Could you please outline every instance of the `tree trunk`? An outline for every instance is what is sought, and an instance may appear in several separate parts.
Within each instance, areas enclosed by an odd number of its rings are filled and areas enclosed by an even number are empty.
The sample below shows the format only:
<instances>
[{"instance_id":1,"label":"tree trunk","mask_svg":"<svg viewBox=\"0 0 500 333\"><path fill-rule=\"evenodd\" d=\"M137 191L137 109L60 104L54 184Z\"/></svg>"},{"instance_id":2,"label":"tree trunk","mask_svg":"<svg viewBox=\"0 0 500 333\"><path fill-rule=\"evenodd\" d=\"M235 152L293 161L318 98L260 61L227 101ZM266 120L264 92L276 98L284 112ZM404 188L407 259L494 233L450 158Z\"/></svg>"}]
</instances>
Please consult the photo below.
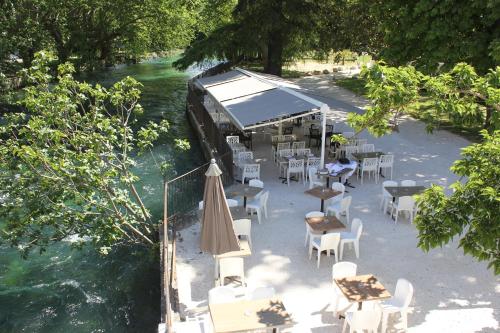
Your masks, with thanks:
<instances>
[{"instance_id":1,"label":"tree trunk","mask_svg":"<svg viewBox=\"0 0 500 333\"><path fill-rule=\"evenodd\" d=\"M280 76L282 75L283 55L283 39L280 32L272 32L270 35L269 40L267 44L268 45L267 49L268 53L267 60L264 66L264 72L270 74Z\"/></svg>"},{"instance_id":2,"label":"tree trunk","mask_svg":"<svg viewBox=\"0 0 500 333\"><path fill-rule=\"evenodd\" d=\"M493 130L491 125L491 121L493 109L490 107L486 107L486 113L485 120L483 126L483 128L487 130L491 134Z\"/></svg>"}]
</instances>

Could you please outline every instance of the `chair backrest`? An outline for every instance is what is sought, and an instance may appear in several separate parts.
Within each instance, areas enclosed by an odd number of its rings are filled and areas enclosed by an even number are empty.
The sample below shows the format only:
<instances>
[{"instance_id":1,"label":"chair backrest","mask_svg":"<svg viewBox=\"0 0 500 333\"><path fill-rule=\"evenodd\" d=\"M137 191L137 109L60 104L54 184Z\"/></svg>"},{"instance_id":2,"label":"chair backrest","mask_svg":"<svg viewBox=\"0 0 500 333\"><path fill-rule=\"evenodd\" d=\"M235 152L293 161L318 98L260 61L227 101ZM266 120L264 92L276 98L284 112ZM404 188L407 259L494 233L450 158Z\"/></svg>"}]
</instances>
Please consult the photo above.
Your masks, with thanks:
<instances>
[{"instance_id":1,"label":"chair backrest","mask_svg":"<svg viewBox=\"0 0 500 333\"><path fill-rule=\"evenodd\" d=\"M361 151L364 152L374 152L375 150L375 145L373 144L363 144L361 147Z\"/></svg>"},{"instance_id":2,"label":"chair backrest","mask_svg":"<svg viewBox=\"0 0 500 333\"><path fill-rule=\"evenodd\" d=\"M253 187L264 188L264 184L261 180L257 179L251 179L248 184L249 184L249 186Z\"/></svg>"},{"instance_id":3,"label":"chair backrest","mask_svg":"<svg viewBox=\"0 0 500 333\"><path fill-rule=\"evenodd\" d=\"M233 157L233 161L237 160L239 153L247 151L245 147L235 146L233 148L232 146Z\"/></svg>"},{"instance_id":4,"label":"chair backrest","mask_svg":"<svg viewBox=\"0 0 500 333\"><path fill-rule=\"evenodd\" d=\"M338 182L333 182L331 186L332 190L337 191L343 192L342 193L342 197L345 192L345 187L342 183Z\"/></svg>"},{"instance_id":5,"label":"chair backrest","mask_svg":"<svg viewBox=\"0 0 500 333\"><path fill-rule=\"evenodd\" d=\"M288 172L303 172L304 170L304 159L290 159L288 163Z\"/></svg>"},{"instance_id":6,"label":"chair backrest","mask_svg":"<svg viewBox=\"0 0 500 333\"><path fill-rule=\"evenodd\" d=\"M258 287L251 291L248 297L251 300L267 299L275 296L275 289L272 287Z\"/></svg>"},{"instance_id":7,"label":"chair backrest","mask_svg":"<svg viewBox=\"0 0 500 333\"><path fill-rule=\"evenodd\" d=\"M402 180L401 182L401 186L416 186L416 181L412 180Z\"/></svg>"},{"instance_id":8,"label":"chair backrest","mask_svg":"<svg viewBox=\"0 0 500 333\"><path fill-rule=\"evenodd\" d=\"M402 308L408 308L412 299L414 290L412 285L408 280L401 278L397 280L397 282L393 300L396 305Z\"/></svg>"},{"instance_id":9,"label":"chair backrest","mask_svg":"<svg viewBox=\"0 0 500 333\"><path fill-rule=\"evenodd\" d=\"M309 148L297 148L295 151L297 156L300 157L308 157L311 153L311 149Z\"/></svg>"},{"instance_id":10,"label":"chair backrest","mask_svg":"<svg viewBox=\"0 0 500 333\"><path fill-rule=\"evenodd\" d=\"M362 170L377 170L378 162L378 158L364 158L362 162Z\"/></svg>"},{"instance_id":11,"label":"chair backrest","mask_svg":"<svg viewBox=\"0 0 500 333\"><path fill-rule=\"evenodd\" d=\"M349 209L352 200L352 196L346 196L348 197L344 197L341 202L341 210L344 211L348 209Z\"/></svg>"},{"instance_id":12,"label":"chair backrest","mask_svg":"<svg viewBox=\"0 0 500 333\"><path fill-rule=\"evenodd\" d=\"M413 210L413 209L415 205L415 199L411 196L404 196L399 198L397 206L399 210Z\"/></svg>"},{"instance_id":13,"label":"chair backrest","mask_svg":"<svg viewBox=\"0 0 500 333\"><path fill-rule=\"evenodd\" d=\"M338 279L353 276L355 276L357 271L357 266L356 264L351 262L343 261L344 262L339 262L333 265L332 268L332 279Z\"/></svg>"},{"instance_id":14,"label":"chair backrest","mask_svg":"<svg viewBox=\"0 0 500 333\"><path fill-rule=\"evenodd\" d=\"M344 151L345 149L345 152L346 158L351 159L352 159L352 154L358 152L358 146L345 146Z\"/></svg>"},{"instance_id":15,"label":"chair backrest","mask_svg":"<svg viewBox=\"0 0 500 333\"><path fill-rule=\"evenodd\" d=\"M324 214L326 213L317 211L313 211L308 213L305 215L305 218L320 217L322 217L326 215Z\"/></svg>"},{"instance_id":16,"label":"chair backrest","mask_svg":"<svg viewBox=\"0 0 500 333\"><path fill-rule=\"evenodd\" d=\"M292 143L292 149L304 149L305 147L305 141L297 141Z\"/></svg>"},{"instance_id":17,"label":"chair backrest","mask_svg":"<svg viewBox=\"0 0 500 333\"><path fill-rule=\"evenodd\" d=\"M239 136L228 136L227 135L226 140L229 145L231 145L239 143Z\"/></svg>"},{"instance_id":18,"label":"chair backrest","mask_svg":"<svg viewBox=\"0 0 500 333\"><path fill-rule=\"evenodd\" d=\"M357 218L355 218L352 220L351 227L351 233L355 235L358 240L360 239L362 233L363 225L361 219Z\"/></svg>"},{"instance_id":19,"label":"chair backrest","mask_svg":"<svg viewBox=\"0 0 500 333\"><path fill-rule=\"evenodd\" d=\"M319 168L319 167L321 163L321 159L317 157L309 157L307 160L307 166L309 170L312 167Z\"/></svg>"},{"instance_id":20,"label":"chair backrest","mask_svg":"<svg viewBox=\"0 0 500 333\"><path fill-rule=\"evenodd\" d=\"M281 142L277 144L277 150L279 151L285 149L290 149L290 142Z\"/></svg>"},{"instance_id":21,"label":"chair backrest","mask_svg":"<svg viewBox=\"0 0 500 333\"><path fill-rule=\"evenodd\" d=\"M251 220L249 219L239 219L233 221L233 228L236 236L245 235L251 235Z\"/></svg>"},{"instance_id":22,"label":"chair backrest","mask_svg":"<svg viewBox=\"0 0 500 333\"><path fill-rule=\"evenodd\" d=\"M269 191L268 191L264 192L264 193L260 195L259 200L261 206L266 206L267 204L268 199L269 195Z\"/></svg>"},{"instance_id":23,"label":"chair backrest","mask_svg":"<svg viewBox=\"0 0 500 333\"><path fill-rule=\"evenodd\" d=\"M287 140L287 141L291 140L295 140L296 138L297 137L293 134L287 134L283 135L283 140Z\"/></svg>"},{"instance_id":24,"label":"chair backrest","mask_svg":"<svg viewBox=\"0 0 500 333\"><path fill-rule=\"evenodd\" d=\"M372 330L376 332L378 329L382 315L382 310L379 308L375 308L372 310L368 310L354 311L350 325L351 331L361 332L364 330Z\"/></svg>"},{"instance_id":25,"label":"chair backrest","mask_svg":"<svg viewBox=\"0 0 500 333\"><path fill-rule=\"evenodd\" d=\"M234 288L230 287L222 286L221 286L210 289L208 294L209 294L208 298L209 304L213 304L228 303L234 302L236 299L236 293Z\"/></svg>"},{"instance_id":26,"label":"chair backrest","mask_svg":"<svg viewBox=\"0 0 500 333\"><path fill-rule=\"evenodd\" d=\"M292 156L293 154L293 150L291 149L281 149L279 150L278 151L278 156L281 158L289 156Z\"/></svg>"},{"instance_id":27,"label":"chair backrest","mask_svg":"<svg viewBox=\"0 0 500 333\"><path fill-rule=\"evenodd\" d=\"M275 143L283 140L283 136L281 135L282 136L278 135L273 135L271 138L272 143Z\"/></svg>"},{"instance_id":28,"label":"chair backrest","mask_svg":"<svg viewBox=\"0 0 500 333\"><path fill-rule=\"evenodd\" d=\"M252 160L253 158L253 152L251 151L243 151L238 153L238 160Z\"/></svg>"},{"instance_id":29,"label":"chair backrest","mask_svg":"<svg viewBox=\"0 0 500 333\"><path fill-rule=\"evenodd\" d=\"M321 236L321 240L320 247L322 249L332 249L336 250L338 249L338 245L340 241L340 233L329 233Z\"/></svg>"},{"instance_id":30,"label":"chair backrest","mask_svg":"<svg viewBox=\"0 0 500 333\"><path fill-rule=\"evenodd\" d=\"M260 164L245 164L243 169L243 173L242 178L255 178L260 179Z\"/></svg>"},{"instance_id":31,"label":"chair backrest","mask_svg":"<svg viewBox=\"0 0 500 333\"><path fill-rule=\"evenodd\" d=\"M388 167L393 165L394 159L394 155L390 154L386 154L388 155L382 155L379 157L380 161L380 167Z\"/></svg>"},{"instance_id":32,"label":"chair backrest","mask_svg":"<svg viewBox=\"0 0 500 333\"><path fill-rule=\"evenodd\" d=\"M229 258L223 258L219 260L219 268L220 278L223 284L225 277L236 276L244 277L244 262L243 258L239 257L231 257Z\"/></svg>"},{"instance_id":33,"label":"chair backrest","mask_svg":"<svg viewBox=\"0 0 500 333\"><path fill-rule=\"evenodd\" d=\"M226 199L228 206L229 207L237 207L238 205L238 201L233 199Z\"/></svg>"}]
</instances>

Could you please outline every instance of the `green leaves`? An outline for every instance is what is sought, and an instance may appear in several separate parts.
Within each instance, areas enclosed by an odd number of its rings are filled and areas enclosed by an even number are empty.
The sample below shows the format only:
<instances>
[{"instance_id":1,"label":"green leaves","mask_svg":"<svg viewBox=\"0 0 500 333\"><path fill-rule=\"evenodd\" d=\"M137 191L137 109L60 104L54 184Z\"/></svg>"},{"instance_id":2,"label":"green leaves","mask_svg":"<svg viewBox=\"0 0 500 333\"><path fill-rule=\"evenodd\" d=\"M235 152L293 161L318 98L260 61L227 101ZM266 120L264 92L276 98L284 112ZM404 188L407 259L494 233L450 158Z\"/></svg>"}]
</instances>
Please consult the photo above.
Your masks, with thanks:
<instances>
[{"instance_id":1,"label":"green leaves","mask_svg":"<svg viewBox=\"0 0 500 333\"><path fill-rule=\"evenodd\" d=\"M426 251L435 247L442 246L450 241L455 237L460 237L459 246L463 248L465 254L469 254L481 261L487 261L496 274L500 274L500 135L500 131L496 131L491 135L483 131L484 142L464 148L462 152L462 159L456 161L452 167L452 171L463 178L463 182L457 181L449 187L453 192L448 196L444 194L444 189L434 185L419 196L417 202L419 209L415 221L419 234L419 247Z\"/></svg>"},{"instance_id":2,"label":"green leaves","mask_svg":"<svg viewBox=\"0 0 500 333\"><path fill-rule=\"evenodd\" d=\"M19 248L25 256L36 246L42 251L49 244L74 235L90 240L101 253L107 253L117 244L128 242L152 245L156 236L155 225L151 220L151 215L140 198L134 184L139 180L131 170L136 164L132 156L136 149L149 149L161 134L168 131L168 124L165 120L159 124L151 122L136 133L129 125L139 105L141 83L129 77L115 84L108 90L98 85L94 86L76 81L72 76L74 66L67 64L59 65L56 79L51 76L48 65L52 58L42 52L35 56L33 67L25 71L33 85L26 88L22 103L27 113L16 113L8 115L0 127L0 214L5 222L0 228L0 239Z\"/></svg>"}]
</instances>

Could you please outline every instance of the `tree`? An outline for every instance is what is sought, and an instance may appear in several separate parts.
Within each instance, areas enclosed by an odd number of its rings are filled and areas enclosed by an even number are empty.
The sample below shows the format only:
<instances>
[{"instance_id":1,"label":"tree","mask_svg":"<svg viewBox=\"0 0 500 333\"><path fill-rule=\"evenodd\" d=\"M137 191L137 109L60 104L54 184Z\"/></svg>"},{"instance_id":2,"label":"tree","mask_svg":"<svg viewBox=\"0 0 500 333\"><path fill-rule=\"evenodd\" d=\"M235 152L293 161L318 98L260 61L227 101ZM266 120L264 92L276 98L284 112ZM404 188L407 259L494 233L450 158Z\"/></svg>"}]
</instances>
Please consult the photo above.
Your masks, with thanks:
<instances>
[{"instance_id":1,"label":"tree","mask_svg":"<svg viewBox=\"0 0 500 333\"><path fill-rule=\"evenodd\" d=\"M152 123L135 131L131 128L136 114L143 111L139 102L141 85L130 76L116 83L109 89L75 81L72 75L74 68L68 63L59 65L57 79L51 76L48 64L52 59L43 52L35 55L32 68L24 72L31 85L23 90L25 95L22 103L25 111L9 114L0 128L0 183L1 195L0 214L4 222L0 227L0 239L20 249L25 255L34 247L39 247L42 252L50 243L75 235L84 240L89 240L103 253L107 253L113 246L123 243L136 243L153 246L156 235L156 221L134 187L139 178L132 171L135 153L147 152L155 140L169 128L165 120L159 124Z\"/></svg>"},{"instance_id":2,"label":"tree","mask_svg":"<svg viewBox=\"0 0 500 333\"><path fill-rule=\"evenodd\" d=\"M388 133L397 128L399 121L411 105L423 98L429 100L433 107L426 113L424 118L428 121L428 130L432 131L444 116L456 124L472 126L481 126L491 132L500 127L500 66L490 70L486 75L482 76L477 75L473 67L464 63L457 64L452 70L436 75L425 75L411 66L392 67L379 63L368 69L364 69L361 75L367 82L368 97L373 102L363 115L355 114L350 114L348 120L353 127L359 132L366 128L371 133L377 137Z\"/></svg>"},{"instance_id":3,"label":"tree","mask_svg":"<svg viewBox=\"0 0 500 333\"><path fill-rule=\"evenodd\" d=\"M429 73L435 71L439 63L443 64L445 69L451 69L457 62L465 62L470 64L483 74L489 69L497 65L499 56L498 47L500 40L500 2L493 0L448 0L444 1L424 0L413 1L399 0L381 0L376 2L366 1L369 5L370 10L376 18L378 28L383 35L385 47L381 51L381 57L391 65L403 65L411 62L420 69Z\"/></svg>"},{"instance_id":4,"label":"tree","mask_svg":"<svg viewBox=\"0 0 500 333\"><path fill-rule=\"evenodd\" d=\"M462 159L455 162L451 170L466 181L457 181L449 187L454 190L450 196L446 196L442 187L433 185L420 196L417 202L419 209L415 221L419 234L419 241L418 246L426 251L450 242L455 237L460 237L459 245L465 252L480 260L488 261L495 274L500 274L500 135L500 131L496 131L491 135L483 131L484 141L464 148L462 152Z\"/></svg>"},{"instance_id":5,"label":"tree","mask_svg":"<svg viewBox=\"0 0 500 333\"><path fill-rule=\"evenodd\" d=\"M18 54L24 60L25 66L29 67L35 51L43 48L55 51L61 63L70 60L83 69L93 69L99 66L112 64L125 58L137 58L147 52L171 50L175 48L184 47L193 38L197 6L200 1L149 0L143 1L119 0L7 0L1 4L0 31L9 42L8 48L0 56L6 57L11 54Z\"/></svg>"},{"instance_id":6,"label":"tree","mask_svg":"<svg viewBox=\"0 0 500 333\"><path fill-rule=\"evenodd\" d=\"M255 0L239 0L231 12L231 20L225 20L216 28L207 34L199 36L185 52L183 56L176 64L179 68L185 68L193 63L215 58L228 60L235 63L245 60L253 60L258 59L262 61L264 72L281 76L282 67L286 62L302 55L309 51L326 54L332 49L339 50L352 47L358 47L362 41L367 44L373 45L373 39L362 38L358 32L363 29L352 29L352 19L347 19L354 10L354 5L358 5L360 1L330 1L326 0L316 1L282 0L275 1ZM356 22L360 23L368 20L370 16L358 16ZM347 6L352 11L347 11ZM366 51L360 47L360 51Z\"/></svg>"},{"instance_id":7,"label":"tree","mask_svg":"<svg viewBox=\"0 0 500 333\"><path fill-rule=\"evenodd\" d=\"M460 237L459 245L465 252L480 260L487 260L496 273L500 275L500 132L499 128L500 96L500 67L491 70L483 77L477 75L472 67L460 62L451 71L432 76L424 75L411 66L405 66L396 68L378 64L369 69L365 69L362 74L367 81L368 95L373 104L363 115L353 114L348 115L348 122L358 133L365 129L375 136L381 136L395 130L400 119L406 112L408 106L423 97L430 99L434 107L427 115L429 122L428 130L432 131L444 113L456 122L475 124L481 124L489 117L488 128L490 135L485 129L482 133L484 141L463 149L461 160L455 162L451 170L462 178L451 186L454 192L450 196L446 196L443 188L434 185L419 196L417 203L419 208L415 221L419 232L419 247L425 250L446 244L456 236Z\"/></svg>"}]
</instances>

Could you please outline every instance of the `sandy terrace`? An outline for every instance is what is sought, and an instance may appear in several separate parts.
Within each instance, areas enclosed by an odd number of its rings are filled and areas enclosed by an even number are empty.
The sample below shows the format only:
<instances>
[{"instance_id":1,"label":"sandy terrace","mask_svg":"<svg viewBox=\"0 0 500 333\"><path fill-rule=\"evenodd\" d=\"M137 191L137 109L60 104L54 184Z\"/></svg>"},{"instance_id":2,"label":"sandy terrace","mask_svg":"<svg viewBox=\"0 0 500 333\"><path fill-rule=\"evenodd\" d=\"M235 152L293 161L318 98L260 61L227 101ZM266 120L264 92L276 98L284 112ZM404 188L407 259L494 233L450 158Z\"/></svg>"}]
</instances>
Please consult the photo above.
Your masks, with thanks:
<instances>
[{"instance_id":1,"label":"sandy terrace","mask_svg":"<svg viewBox=\"0 0 500 333\"><path fill-rule=\"evenodd\" d=\"M408 321L409 332L498 332L500 317L500 282L486 266L463 254L456 242L424 254L417 246L417 230L404 217L396 224L379 209L382 185L370 180L361 185L355 176L350 179L356 187L347 194L352 196L351 219L357 217L363 221L364 228L360 243L360 258L356 260L353 249L346 247L343 260L356 262L359 274L373 273L393 293L397 278L404 277L412 283L415 290ZM331 272L334 258L322 256L320 269L316 268L315 258L309 260L307 250L304 246L304 216L307 212L319 210L319 200L304 194L305 186L301 183L292 183L289 187L278 180L278 168L271 162L270 144L260 136L254 141L254 155L268 160L262 164L261 177L270 193L268 205L269 218L259 225L254 217L252 228L253 254L245 259L245 268L248 287L273 286L298 325L283 332L341 332L342 322L333 316L330 306L332 290ZM408 118L400 128L400 132L376 139L366 134L360 136L375 144L377 150L393 153L395 157L394 180L413 179L420 185L435 183L445 186L456 180L448 167L459 157L460 149L470 142L443 130L428 136L422 123ZM207 291L214 286L212 256L199 253L200 224L181 231L183 241L178 244L177 265L181 304L185 306L189 321L210 320L207 310ZM341 99L358 106L367 105L365 101L340 88L331 85L327 76L301 78L298 83L316 93ZM342 122L345 115L331 115L339 122L336 131L348 130L347 125ZM389 320L388 332L398 332L398 323ZM302 133L297 127L293 132Z\"/></svg>"}]
</instances>

